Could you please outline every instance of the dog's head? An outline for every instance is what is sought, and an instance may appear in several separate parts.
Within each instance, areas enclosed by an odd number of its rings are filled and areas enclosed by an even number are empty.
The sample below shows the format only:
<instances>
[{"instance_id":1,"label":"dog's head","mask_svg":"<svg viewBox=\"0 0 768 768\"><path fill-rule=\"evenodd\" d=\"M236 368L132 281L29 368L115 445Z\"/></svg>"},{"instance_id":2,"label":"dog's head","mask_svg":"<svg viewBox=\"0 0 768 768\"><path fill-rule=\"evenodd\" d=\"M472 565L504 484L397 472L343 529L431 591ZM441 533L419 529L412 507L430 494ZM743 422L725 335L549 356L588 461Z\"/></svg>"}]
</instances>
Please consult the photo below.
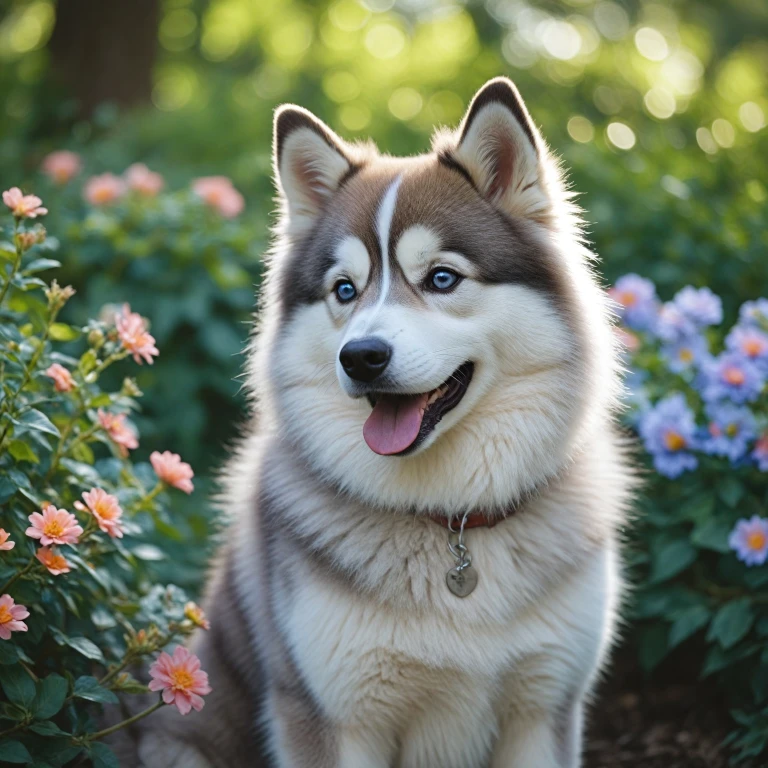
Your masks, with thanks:
<instances>
[{"instance_id":1,"label":"dog's head","mask_svg":"<svg viewBox=\"0 0 768 768\"><path fill-rule=\"evenodd\" d=\"M605 409L613 376L610 336L602 295L591 277L575 217L558 170L512 82L497 78L480 89L456 132L438 131L429 154L401 159L379 154L373 146L347 144L310 113L292 105L281 107L275 116L274 164L282 211L271 261L262 332L257 347L257 386L270 427L295 442L311 465L346 490L386 505L447 508L507 504L557 472L566 462L587 422L585 412Z\"/></svg>"}]
</instances>

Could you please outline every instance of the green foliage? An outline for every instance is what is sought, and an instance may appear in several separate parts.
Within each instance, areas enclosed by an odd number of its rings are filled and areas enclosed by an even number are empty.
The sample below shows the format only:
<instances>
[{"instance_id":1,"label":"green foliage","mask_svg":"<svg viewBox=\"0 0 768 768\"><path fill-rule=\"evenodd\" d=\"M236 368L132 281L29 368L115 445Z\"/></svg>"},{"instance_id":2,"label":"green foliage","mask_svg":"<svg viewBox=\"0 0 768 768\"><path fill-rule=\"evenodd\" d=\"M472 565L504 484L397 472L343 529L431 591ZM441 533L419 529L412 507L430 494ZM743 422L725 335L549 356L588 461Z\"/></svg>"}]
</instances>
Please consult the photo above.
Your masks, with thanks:
<instances>
[{"instance_id":1,"label":"green foliage","mask_svg":"<svg viewBox=\"0 0 768 768\"><path fill-rule=\"evenodd\" d=\"M123 697L149 692L123 670L188 635L196 627L195 614L186 615L186 594L176 586L156 586L155 560L164 557L165 532L178 530L169 508L170 488L191 489L180 480L192 470L174 478L159 464L133 463L128 456L136 437L126 418L136 412L139 391L133 379L124 379L117 390L110 388L108 373L134 354L153 359L144 319L126 311L73 327L58 320L75 291L28 278L59 263L39 256L56 245L39 226L30 227L21 213L0 233L11 256L0 265L0 609L0 764L62 767L78 756L88 755L94 766L116 766L116 757L100 739L108 733L99 725L102 704L116 704ZM47 525L41 513L58 517L56 525ZM162 705L162 700L144 712L149 714Z\"/></svg>"}]
</instances>

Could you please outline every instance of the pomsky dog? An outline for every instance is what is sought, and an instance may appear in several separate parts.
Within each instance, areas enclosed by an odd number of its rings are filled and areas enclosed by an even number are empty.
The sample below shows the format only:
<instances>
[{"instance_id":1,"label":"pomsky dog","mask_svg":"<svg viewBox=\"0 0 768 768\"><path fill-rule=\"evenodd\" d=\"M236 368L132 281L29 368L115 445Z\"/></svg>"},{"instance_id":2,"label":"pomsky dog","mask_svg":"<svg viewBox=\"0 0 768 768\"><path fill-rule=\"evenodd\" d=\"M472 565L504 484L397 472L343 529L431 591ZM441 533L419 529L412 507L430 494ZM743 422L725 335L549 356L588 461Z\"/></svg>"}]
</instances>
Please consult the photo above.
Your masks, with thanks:
<instances>
[{"instance_id":1,"label":"pomsky dog","mask_svg":"<svg viewBox=\"0 0 768 768\"><path fill-rule=\"evenodd\" d=\"M617 547L633 481L613 419L620 389L610 303L594 276L578 215L561 172L511 81L499 77L478 91L457 131L437 130L429 153L404 159L380 154L372 144L349 144L306 110L289 104L277 110L274 125L274 165L280 212L247 369L255 414L225 474L225 506L232 519L208 588L206 607L212 627L192 643L214 687L202 712L184 719L169 707L147 725L140 747L142 765L158 768L574 768L580 765L585 707L614 635L621 584Z\"/></svg>"}]
</instances>

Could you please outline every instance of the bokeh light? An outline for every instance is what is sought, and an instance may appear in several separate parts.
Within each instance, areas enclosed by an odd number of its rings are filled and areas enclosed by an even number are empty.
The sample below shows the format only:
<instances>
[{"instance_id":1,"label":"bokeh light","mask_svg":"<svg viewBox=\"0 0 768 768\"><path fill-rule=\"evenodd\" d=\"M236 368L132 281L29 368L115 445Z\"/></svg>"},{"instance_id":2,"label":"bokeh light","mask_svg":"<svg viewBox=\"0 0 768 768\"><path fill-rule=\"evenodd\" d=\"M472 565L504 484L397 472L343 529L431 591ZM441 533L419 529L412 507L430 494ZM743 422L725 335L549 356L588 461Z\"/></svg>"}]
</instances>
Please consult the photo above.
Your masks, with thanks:
<instances>
[{"instance_id":1,"label":"bokeh light","mask_svg":"<svg viewBox=\"0 0 768 768\"><path fill-rule=\"evenodd\" d=\"M616 121L611 123L607 126L606 133L608 140L616 147L623 150L630 150L635 146L636 140L636 136L634 132L629 126L624 123Z\"/></svg>"}]
</instances>

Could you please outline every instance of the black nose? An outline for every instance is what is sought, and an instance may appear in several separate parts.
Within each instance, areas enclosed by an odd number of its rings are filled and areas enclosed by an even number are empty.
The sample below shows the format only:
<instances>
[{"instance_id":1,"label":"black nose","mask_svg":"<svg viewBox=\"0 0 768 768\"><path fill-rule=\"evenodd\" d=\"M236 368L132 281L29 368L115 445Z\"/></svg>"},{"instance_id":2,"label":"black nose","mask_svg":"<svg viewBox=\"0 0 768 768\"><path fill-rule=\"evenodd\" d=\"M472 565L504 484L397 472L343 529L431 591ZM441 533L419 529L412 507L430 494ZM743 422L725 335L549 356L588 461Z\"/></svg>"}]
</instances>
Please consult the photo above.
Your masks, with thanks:
<instances>
[{"instance_id":1,"label":"black nose","mask_svg":"<svg viewBox=\"0 0 768 768\"><path fill-rule=\"evenodd\" d=\"M375 337L370 337L362 339L351 341L344 345L339 354L339 359L345 371L349 377L358 381L369 383L376 379L386 368L391 358L392 350L390 346L382 340Z\"/></svg>"}]
</instances>

